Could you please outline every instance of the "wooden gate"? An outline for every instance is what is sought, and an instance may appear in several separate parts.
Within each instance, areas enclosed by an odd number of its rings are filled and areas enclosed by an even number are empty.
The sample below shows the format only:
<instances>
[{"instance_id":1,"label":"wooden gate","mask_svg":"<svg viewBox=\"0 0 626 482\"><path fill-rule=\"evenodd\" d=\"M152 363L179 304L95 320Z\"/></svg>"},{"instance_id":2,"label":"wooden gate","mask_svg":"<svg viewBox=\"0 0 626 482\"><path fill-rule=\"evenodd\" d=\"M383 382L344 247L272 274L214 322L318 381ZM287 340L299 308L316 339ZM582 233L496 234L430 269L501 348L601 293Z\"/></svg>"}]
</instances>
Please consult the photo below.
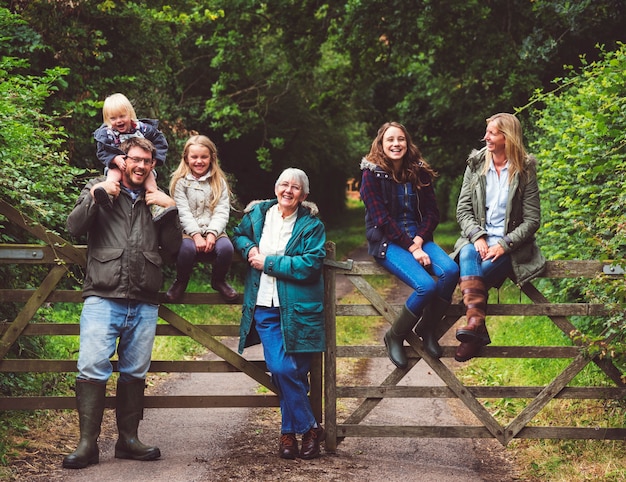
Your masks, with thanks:
<instances>
[{"instance_id":1,"label":"wooden gate","mask_svg":"<svg viewBox=\"0 0 626 482\"><path fill-rule=\"evenodd\" d=\"M76 372L76 360L7 359L6 354L20 336L42 336L79 335L79 323L29 323L37 311L45 303L65 302L82 303L81 291L58 288L59 283L69 275L69 265L85 266L86 260L86 247L74 245L26 217L4 201L0 200L0 214L45 244L0 245L0 264L35 264L49 266L49 271L37 289L0 289L0 302L17 302L25 304L13 322L0 322L0 373L15 372ZM157 336L188 336L218 356L222 361L195 360L183 361L153 360L149 372L243 372L269 390L271 394L245 395L185 396L145 396L145 408L249 407L279 407L277 390L272 383L263 360L247 360L221 342L217 337L235 337L239 335L238 316L228 325L193 324L162 303L159 308L159 317L169 323L157 325ZM0 410L66 409L75 407L75 397L34 396L30 397L0 397ZM311 398L314 410L321 421L322 407L322 393L321 356L317 355L311 377ZM218 293L185 293L182 303L204 305L224 304ZM115 397L107 397L106 407L115 407ZM112 362L116 371L118 363ZM210 308L206 316L210 318Z\"/></svg>"},{"instance_id":2,"label":"wooden gate","mask_svg":"<svg viewBox=\"0 0 626 482\"><path fill-rule=\"evenodd\" d=\"M341 316L381 316L391 324L401 306L391 305L368 284L364 276L387 273L373 262L335 261L333 242L328 244L325 265L325 315L328 345L326 354L315 358L311 375L311 399L315 413L321 421L323 404L327 432L326 449L333 452L344 437L391 437L494 438L506 445L514 438L545 438L626 439L626 428L544 427L528 426L531 419L554 398L562 398L618 400L626 398L626 384L622 381L623 374L609 360L585 357L585 347L573 338L573 346L545 347L522 347L488 346L481 351L480 356L514 358L561 358L571 360L568 366L545 387L465 386L444 362L453 356L455 347L445 346L442 360L434 359L421 350L421 341L414 334L409 337L409 366L404 370L394 368L379 386L337 386L337 357L361 358L386 357L384 346L336 346L336 317ZM21 372L76 372L76 360L7 359L6 354L20 336L79 335L79 323L29 323L39 308L46 303L65 302L82 304L81 291L56 288L68 273L68 265L85 266L86 248L72 244L24 216L8 204L0 200L0 214L44 244L0 245L0 264L35 264L48 266L48 273L36 289L0 289L0 302L24 303L15 320L0 323L0 373ZM263 360L247 360L228 348L217 337L238 337L238 317L229 325L196 325L183 318L166 305L160 305L159 316L169 324L157 326L157 336L188 336L219 356L223 361L184 361L152 360L150 372L243 372L270 390L270 395L168 396L146 396L145 408L275 407L279 406L276 388L272 384ZM386 397L457 398L483 423L477 426L376 426L362 424L363 419ZM574 327L567 317L577 315L606 316L605 306L586 303L551 304L532 283L522 289L534 304L490 304L488 315L547 316L569 337ZM556 278L624 275L608 265L593 261L549 262L544 277ZM70 409L75 407L75 397L0 397L0 410ZM481 400L504 397L533 399L507 426L502 426L487 410ZM445 383L445 387L396 386L422 357ZM613 387L567 387L568 383L589 363L594 363L603 371ZM337 304L335 294L336 274L345 275L368 300L367 305ZM363 399L358 408L344 421L337 421L337 401L342 398ZM182 301L191 304L213 305L223 303L218 294L186 293ZM452 305L441 325L439 336L449 330L463 313L461 305ZM115 407L114 397L107 397L107 407Z\"/></svg>"},{"instance_id":3,"label":"wooden gate","mask_svg":"<svg viewBox=\"0 0 626 482\"><path fill-rule=\"evenodd\" d=\"M540 427L528 425L535 415L553 399L557 398L625 400L626 396L626 385L623 380L624 375L610 360L585 357L585 347L576 339L572 339L574 346L486 346L478 356L504 358L562 358L571 360L568 366L545 387L487 386L469 386L462 384L444 360L454 357L456 346L444 346L442 360L435 359L422 350L421 340L412 332L407 340L410 346L406 348L410 363L406 369L394 368L379 386L337 386L337 358L357 358L387 357L384 346L336 346L336 317L341 316L382 316L389 324L394 321L403 305L391 305L364 279L365 275L385 275L385 271L374 262L333 262L333 252L329 251L330 259L325 262L334 269L327 274L328 289L333 292L337 274L345 275L370 304L336 304L332 296L326 296L327 350L325 361L325 426L328 434L326 448L332 451L346 437L390 437L495 438L505 446L514 438L601 439L626 440L626 428ZM398 397L441 398L458 398L483 424L478 426L401 426L361 424L383 399ZM531 282L521 289L534 304L488 304L488 315L547 316L570 339L575 328L567 317L577 315L602 316L608 313L603 305L584 303L552 303ZM599 275L625 277L619 268L594 261L553 261L548 263L543 278L590 278ZM495 420L480 399L520 398L533 400L505 427ZM445 383L445 387L396 386L422 358ZM568 383L589 363L595 363L615 386L611 387L567 387ZM337 400L342 398L362 399L357 409L342 422L337 421ZM449 330L464 313L463 305L457 304L450 307L437 333L440 337Z\"/></svg>"}]
</instances>

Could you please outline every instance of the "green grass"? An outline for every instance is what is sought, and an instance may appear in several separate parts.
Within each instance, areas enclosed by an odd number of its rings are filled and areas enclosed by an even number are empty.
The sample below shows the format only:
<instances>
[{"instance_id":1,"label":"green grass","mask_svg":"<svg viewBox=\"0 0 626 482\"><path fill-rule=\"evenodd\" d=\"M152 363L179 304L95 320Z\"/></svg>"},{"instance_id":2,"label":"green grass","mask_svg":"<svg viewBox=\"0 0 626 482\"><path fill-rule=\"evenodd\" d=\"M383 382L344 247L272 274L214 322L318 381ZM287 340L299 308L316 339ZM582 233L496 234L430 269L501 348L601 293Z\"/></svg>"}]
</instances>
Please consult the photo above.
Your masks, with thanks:
<instances>
[{"instance_id":1,"label":"green grass","mask_svg":"<svg viewBox=\"0 0 626 482\"><path fill-rule=\"evenodd\" d=\"M611 481L626 480L626 448L623 442L586 440L532 440L516 439L509 444L508 452L520 468L522 476L528 480L564 481ZM457 375L463 383L470 385L546 386L571 363L571 359L514 359L478 358L472 360L457 371ZM531 420L531 425L546 426L551 425L606 428L626 426L626 408L623 401L577 400L558 399L550 402ZM487 321L493 345L510 346L568 346L572 344L548 317L502 317L490 316ZM502 424L506 425L526 407L530 400L516 399L493 399L482 401L489 412ZM591 362L567 386L614 386L597 366ZM490 301L495 303L498 296L501 303L520 303L520 290L508 281L498 293L494 290L490 290ZM531 303L522 294L521 303Z\"/></svg>"}]
</instances>

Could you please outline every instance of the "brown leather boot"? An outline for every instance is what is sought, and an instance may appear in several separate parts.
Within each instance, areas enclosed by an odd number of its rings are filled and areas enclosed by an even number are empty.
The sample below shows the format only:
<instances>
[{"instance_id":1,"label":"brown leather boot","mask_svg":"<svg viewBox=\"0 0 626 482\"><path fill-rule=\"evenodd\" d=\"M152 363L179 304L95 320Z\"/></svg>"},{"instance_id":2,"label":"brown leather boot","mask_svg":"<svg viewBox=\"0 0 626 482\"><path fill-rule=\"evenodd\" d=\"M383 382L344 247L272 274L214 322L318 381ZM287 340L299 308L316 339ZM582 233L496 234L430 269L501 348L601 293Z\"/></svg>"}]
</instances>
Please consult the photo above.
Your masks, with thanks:
<instances>
[{"instance_id":1,"label":"brown leather boot","mask_svg":"<svg viewBox=\"0 0 626 482\"><path fill-rule=\"evenodd\" d=\"M459 362L464 362L476 356L480 350L484 345L480 343L462 342L457 348L455 354L455 360Z\"/></svg>"},{"instance_id":2,"label":"brown leather boot","mask_svg":"<svg viewBox=\"0 0 626 482\"><path fill-rule=\"evenodd\" d=\"M179 301L183 296L185 291L188 284L188 279L186 280L182 278L176 278L173 284L168 290L166 294L166 300L171 303L175 303Z\"/></svg>"},{"instance_id":3,"label":"brown leather boot","mask_svg":"<svg viewBox=\"0 0 626 482\"><path fill-rule=\"evenodd\" d=\"M302 436L302 445L300 453L300 458L308 460L319 457L320 455L320 443L324 442L325 438L325 430L320 425L316 428L312 428Z\"/></svg>"},{"instance_id":4,"label":"brown leather boot","mask_svg":"<svg viewBox=\"0 0 626 482\"><path fill-rule=\"evenodd\" d=\"M238 299L238 295L237 291L233 288L224 280L218 281L212 281L211 286L213 289L220 293L221 296L229 303L233 303Z\"/></svg>"},{"instance_id":5,"label":"brown leather boot","mask_svg":"<svg viewBox=\"0 0 626 482\"><path fill-rule=\"evenodd\" d=\"M238 297L237 291L227 283L226 278L229 266L214 265L212 269L211 282L211 287L219 293L226 302L233 303L237 301Z\"/></svg>"},{"instance_id":6,"label":"brown leather boot","mask_svg":"<svg viewBox=\"0 0 626 482\"><path fill-rule=\"evenodd\" d=\"M286 459L295 459L299 454L298 443L296 437L294 433L289 433L285 434L281 434L279 445L279 457Z\"/></svg>"},{"instance_id":7,"label":"brown leather boot","mask_svg":"<svg viewBox=\"0 0 626 482\"><path fill-rule=\"evenodd\" d=\"M460 277L460 286L463 296L463 300L466 307L466 311L467 325L457 330L456 337L459 341L466 343L476 343L483 347L491 342L485 323L487 300L488 293L482 277L475 276Z\"/></svg>"}]
</instances>

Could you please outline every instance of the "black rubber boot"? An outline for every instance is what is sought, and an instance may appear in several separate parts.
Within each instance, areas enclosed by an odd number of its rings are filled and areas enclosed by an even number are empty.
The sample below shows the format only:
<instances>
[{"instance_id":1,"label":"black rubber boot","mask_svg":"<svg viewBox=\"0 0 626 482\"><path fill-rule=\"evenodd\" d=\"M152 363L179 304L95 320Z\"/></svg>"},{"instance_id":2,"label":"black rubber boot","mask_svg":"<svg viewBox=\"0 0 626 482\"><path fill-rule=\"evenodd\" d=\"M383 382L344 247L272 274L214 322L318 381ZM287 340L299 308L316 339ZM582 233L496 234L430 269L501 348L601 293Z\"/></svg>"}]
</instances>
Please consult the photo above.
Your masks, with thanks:
<instances>
[{"instance_id":1,"label":"black rubber boot","mask_svg":"<svg viewBox=\"0 0 626 482\"><path fill-rule=\"evenodd\" d=\"M159 448L145 445L138 438L137 432L139 423L143 416L144 394L145 380L141 379L128 383L123 383L118 381L116 397L116 415L119 437L115 447L115 457L117 458L147 461L159 458L161 455Z\"/></svg>"},{"instance_id":2,"label":"black rubber boot","mask_svg":"<svg viewBox=\"0 0 626 482\"><path fill-rule=\"evenodd\" d=\"M105 403L105 396L106 384L77 380L76 385L76 395L77 407L79 415L80 439L76 450L63 458L63 468L80 469L92 464L99 464L99 452L97 440L100 433L101 425Z\"/></svg>"},{"instance_id":3,"label":"black rubber boot","mask_svg":"<svg viewBox=\"0 0 626 482\"><path fill-rule=\"evenodd\" d=\"M406 336L414 327L418 318L405 305L402 309L401 313L384 336L384 340L390 360L399 368L403 369L407 367L408 361L404 349L403 343Z\"/></svg>"},{"instance_id":4,"label":"black rubber boot","mask_svg":"<svg viewBox=\"0 0 626 482\"><path fill-rule=\"evenodd\" d=\"M425 307L421 318L415 327L415 333L422 338L424 349L429 355L435 358L440 358L442 355L442 349L435 334L436 328L450 305L450 302L442 298L436 297Z\"/></svg>"}]
</instances>

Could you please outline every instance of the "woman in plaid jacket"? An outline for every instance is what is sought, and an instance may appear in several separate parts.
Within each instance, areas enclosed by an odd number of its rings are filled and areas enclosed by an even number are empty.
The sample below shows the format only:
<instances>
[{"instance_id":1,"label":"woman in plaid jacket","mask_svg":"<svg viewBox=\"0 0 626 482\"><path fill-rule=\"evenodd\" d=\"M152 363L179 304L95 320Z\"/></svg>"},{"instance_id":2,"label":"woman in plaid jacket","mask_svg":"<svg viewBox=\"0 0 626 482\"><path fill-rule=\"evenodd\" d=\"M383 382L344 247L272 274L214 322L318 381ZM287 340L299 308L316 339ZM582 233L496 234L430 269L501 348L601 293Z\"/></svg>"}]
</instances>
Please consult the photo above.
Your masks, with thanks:
<instances>
[{"instance_id":1,"label":"woman in plaid jacket","mask_svg":"<svg viewBox=\"0 0 626 482\"><path fill-rule=\"evenodd\" d=\"M424 350L432 357L439 358L442 354L435 328L446 312L458 280L459 267L433 240L433 233L439 221L439 215L433 185L436 174L424 159L404 126L395 122L389 122L381 126L368 154L361 162L362 178L360 193L366 208L366 234L370 253L380 265L411 287L414 291L407 300L400 314L385 335L384 339L390 360L400 368L406 368L408 362L403 345L404 340L412 329L424 341Z\"/></svg>"}]
</instances>

